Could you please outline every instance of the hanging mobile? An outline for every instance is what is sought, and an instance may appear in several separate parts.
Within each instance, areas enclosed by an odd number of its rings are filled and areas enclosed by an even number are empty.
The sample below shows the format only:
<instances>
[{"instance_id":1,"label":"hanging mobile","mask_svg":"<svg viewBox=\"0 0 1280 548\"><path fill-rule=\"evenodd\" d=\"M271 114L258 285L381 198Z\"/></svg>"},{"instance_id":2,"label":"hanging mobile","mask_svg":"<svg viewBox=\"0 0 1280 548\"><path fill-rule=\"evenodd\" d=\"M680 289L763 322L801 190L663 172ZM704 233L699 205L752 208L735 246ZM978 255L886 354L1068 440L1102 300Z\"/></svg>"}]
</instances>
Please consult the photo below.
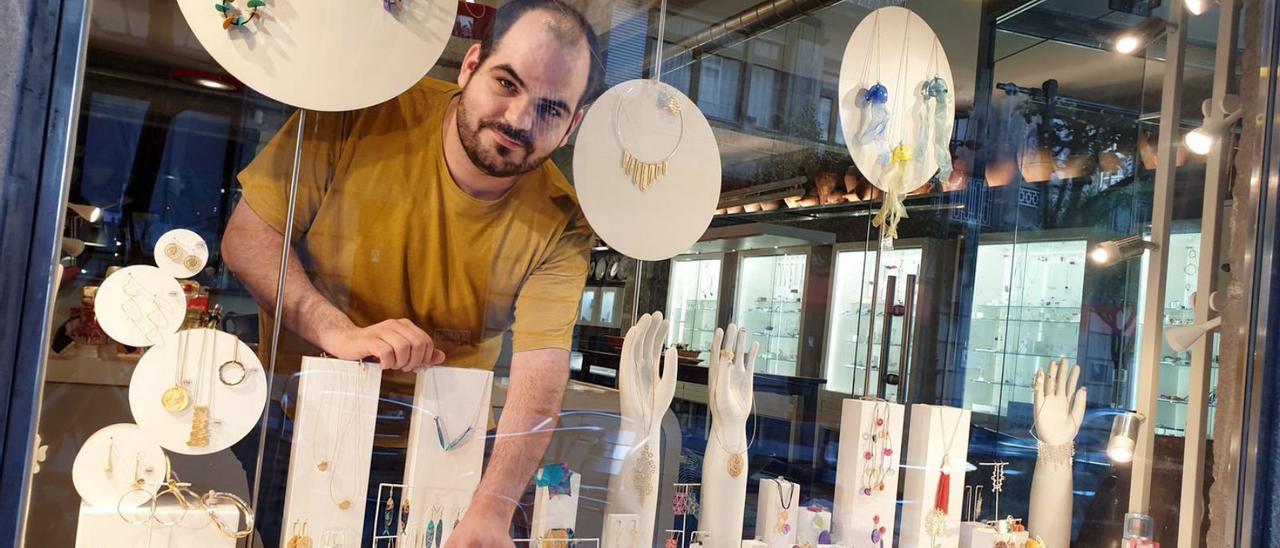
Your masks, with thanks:
<instances>
[{"instance_id":1,"label":"hanging mobile","mask_svg":"<svg viewBox=\"0 0 1280 548\"><path fill-rule=\"evenodd\" d=\"M215 8L223 17L222 25L224 29L230 29L233 27L242 27L258 16L258 9L266 6L265 0L248 0L244 11L234 5L235 0L222 0L217 4L215 4Z\"/></svg>"},{"instance_id":2,"label":"hanging mobile","mask_svg":"<svg viewBox=\"0 0 1280 548\"><path fill-rule=\"evenodd\" d=\"M898 143L888 155L886 166L880 177L880 187L886 192L881 208L872 221L873 226L882 229L882 248L892 248L892 241L898 238L897 228L900 220L908 216L903 201L907 191L906 186L912 178L913 154L909 148L903 144L903 121L900 116L897 124L893 124L897 129ZM910 34L909 29L911 20L909 16L904 23L902 46L900 52L897 89L904 89L906 73L908 69L909 45L907 39ZM892 127L887 133L886 138L895 134Z\"/></svg>"},{"instance_id":3,"label":"hanging mobile","mask_svg":"<svg viewBox=\"0 0 1280 548\"><path fill-rule=\"evenodd\" d=\"M679 134L669 152L659 159L651 160L637 156L629 146L623 132L623 126L632 126L631 122L624 124L623 106L631 96L639 93L647 86L655 86L656 82L645 82L635 86L619 97L614 113L613 124L615 136L622 151L621 166L625 174L631 178L633 184L641 191L645 191L656 181L667 174L669 162L679 150L684 134L684 118L681 106L678 98L659 87L655 98L655 107L667 117L675 118L679 123Z\"/></svg>"},{"instance_id":4,"label":"hanging mobile","mask_svg":"<svg viewBox=\"0 0 1280 548\"><path fill-rule=\"evenodd\" d=\"M949 87L946 81L938 75L937 70L940 42L935 38L931 54L930 67L934 70L933 77L922 83L921 90L923 102L920 109L917 124L917 152L920 157L929 156L930 148L938 167L938 179L945 184L948 180L952 171L950 148L950 141L953 129L953 121L948 115L951 98Z\"/></svg>"}]
</instances>

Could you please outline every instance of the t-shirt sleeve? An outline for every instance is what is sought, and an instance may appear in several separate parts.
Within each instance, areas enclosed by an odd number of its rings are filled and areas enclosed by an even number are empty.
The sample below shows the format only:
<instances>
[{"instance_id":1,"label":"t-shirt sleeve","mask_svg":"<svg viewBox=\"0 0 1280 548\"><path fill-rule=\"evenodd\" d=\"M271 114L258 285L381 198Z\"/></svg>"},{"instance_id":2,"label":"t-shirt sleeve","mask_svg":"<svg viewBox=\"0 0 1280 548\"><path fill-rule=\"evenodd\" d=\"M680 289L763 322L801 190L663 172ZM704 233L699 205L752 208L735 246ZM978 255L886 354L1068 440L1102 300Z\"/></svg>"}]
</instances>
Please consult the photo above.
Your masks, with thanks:
<instances>
[{"instance_id":1,"label":"t-shirt sleeve","mask_svg":"<svg viewBox=\"0 0 1280 548\"><path fill-rule=\"evenodd\" d=\"M574 328L579 316L578 308L587 275L591 243L594 236L582 213L576 210L575 215L545 260L525 281L516 299L512 347L514 352L520 352L545 349L570 350Z\"/></svg>"},{"instance_id":2,"label":"t-shirt sleeve","mask_svg":"<svg viewBox=\"0 0 1280 548\"><path fill-rule=\"evenodd\" d=\"M349 113L326 113L308 112L299 164L297 198L294 219L294 240L300 239L310 226L336 173L343 168L350 155L353 115ZM300 115L295 112L289 120L237 177L242 186L244 200L257 215L282 234L287 220L288 198L293 170Z\"/></svg>"}]
</instances>

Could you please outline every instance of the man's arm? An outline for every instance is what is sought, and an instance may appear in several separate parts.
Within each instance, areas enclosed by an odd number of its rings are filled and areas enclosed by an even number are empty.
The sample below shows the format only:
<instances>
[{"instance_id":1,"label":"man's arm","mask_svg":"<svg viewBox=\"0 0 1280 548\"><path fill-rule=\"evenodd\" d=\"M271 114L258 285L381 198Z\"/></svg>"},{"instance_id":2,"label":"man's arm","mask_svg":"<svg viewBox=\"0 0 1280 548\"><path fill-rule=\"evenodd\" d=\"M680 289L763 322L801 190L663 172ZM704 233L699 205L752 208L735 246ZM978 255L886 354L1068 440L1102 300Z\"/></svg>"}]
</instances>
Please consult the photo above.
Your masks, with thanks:
<instances>
[{"instance_id":1,"label":"man's arm","mask_svg":"<svg viewBox=\"0 0 1280 548\"><path fill-rule=\"evenodd\" d=\"M295 252L291 251L288 262L283 311L274 311L278 281L278 270L284 242L283 235L259 216L243 199L230 218L222 240L222 255L228 267L246 287L260 306L285 326L331 355L342 359L355 360L377 357L384 368L411 370L444 362L444 353L435 349L431 337L406 319L391 319L363 329L357 326L314 287Z\"/></svg>"},{"instance_id":2,"label":"man's arm","mask_svg":"<svg viewBox=\"0 0 1280 548\"><path fill-rule=\"evenodd\" d=\"M569 375L569 352L561 349L542 349L513 354L510 381L493 451L479 487L458 531L450 536L447 547L468 546L512 546L508 533L516 505L544 454L558 420Z\"/></svg>"}]
</instances>

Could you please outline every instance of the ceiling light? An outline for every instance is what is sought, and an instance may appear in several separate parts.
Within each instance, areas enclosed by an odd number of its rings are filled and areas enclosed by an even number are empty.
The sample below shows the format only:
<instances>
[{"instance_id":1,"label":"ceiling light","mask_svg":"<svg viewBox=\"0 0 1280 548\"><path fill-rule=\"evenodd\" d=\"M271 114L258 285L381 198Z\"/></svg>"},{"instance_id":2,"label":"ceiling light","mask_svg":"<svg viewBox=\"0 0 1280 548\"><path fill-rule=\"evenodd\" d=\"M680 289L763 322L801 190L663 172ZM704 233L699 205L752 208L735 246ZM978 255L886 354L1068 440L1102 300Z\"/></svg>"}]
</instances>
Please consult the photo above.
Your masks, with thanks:
<instances>
[{"instance_id":1,"label":"ceiling light","mask_svg":"<svg viewBox=\"0 0 1280 548\"><path fill-rule=\"evenodd\" d=\"M1100 266L1109 266L1139 256L1148 249L1158 249L1157 244L1144 240L1139 234L1126 238L1098 243L1089 254L1090 260Z\"/></svg>"},{"instance_id":2,"label":"ceiling light","mask_svg":"<svg viewBox=\"0 0 1280 548\"><path fill-rule=\"evenodd\" d=\"M1173 25L1158 17L1149 17L1135 26L1120 32L1112 41L1112 46L1115 51L1124 54L1133 54L1143 49Z\"/></svg>"},{"instance_id":3,"label":"ceiling light","mask_svg":"<svg viewBox=\"0 0 1280 548\"><path fill-rule=\"evenodd\" d=\"M197 85L211 89L222 91L231 91L235 89L235 87L226 83L206 78L197 78L192 81Z\"/></svg>"},{"instance_id":4,"label":"ceiling light","mask_svg":"<svg viewBox=\"0 0 1280 548\"><path fill-rule=\"evenodd\" d=\"M176 80L195 87L212 90L226 92L236 91L242 89L242 84L232 77L226 74L198 70L182 69L171 70L171 77Z\"/></svg>"},{"instance_id":5,"label":"ceiling light","mask_svg":"<svg viewBox=\"0 0 1280 548\"><path fill-rule=\"evenodd\" d=\"M1141 413L1125 412L1115 416L1107 449L1107 455L1114 463L1131 463L1135 453L1140 426L1145 418Z\"/></svg>"},{"instance_id":6,"label":"ceiling light","mask_svg":"<svg viewBox=\"0 0 1280 548\"><path fill-rule=\"evenodd\" d=\"M95 206L83 204L67 204L68 209L74 212L89 223L96 223L102 218L102 210Z\"/></svg>"},{"instance_id":7,"label":"ceiling light","mask_svg":"<svg viewBox=\"0 0 1280 548\"><path fill-rule=\"evenodd\" d=\"M1204 118L1202 126L1191 131L1184 138L1184 143L1191 152L1200 155L1207 155L1227 132L1231 125L1242 117L1242 105L1239 97L1235 95L1227 95L1222 99L1221 111L1226 115L1221 118L1215 117L1211 98L1202 101L1202 111Z\"/></svg>"},{"instance_id":8,"label":"ceiling light","mask_svg":"<svg viewBox=\"0 0 1280 548\"><path fill-rule=\"evenodd\" d=\"M592 248L593 251L608 251L609 247L605 245L601 245Z\"/></svg>"},{"instance_id":9,"label":"ceiling light","mask_svg":"<svg viewBox=\"0 0 1280 548\"><path fill-rule=\"evenodd\" d=\"M1217 0L1185 0L1186 9L1193 15L1200 15L1206 12L1212 4L1214 4Z\"/></svg>"}]
</instances>

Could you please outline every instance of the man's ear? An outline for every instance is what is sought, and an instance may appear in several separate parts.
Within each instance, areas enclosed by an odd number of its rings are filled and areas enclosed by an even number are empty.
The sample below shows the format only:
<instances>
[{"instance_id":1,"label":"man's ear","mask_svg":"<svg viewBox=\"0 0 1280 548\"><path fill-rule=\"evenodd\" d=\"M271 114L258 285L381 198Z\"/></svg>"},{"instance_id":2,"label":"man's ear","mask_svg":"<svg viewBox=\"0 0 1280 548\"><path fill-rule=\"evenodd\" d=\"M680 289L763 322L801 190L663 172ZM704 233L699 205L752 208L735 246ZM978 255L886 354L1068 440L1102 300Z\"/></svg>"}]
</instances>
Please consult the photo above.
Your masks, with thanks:
<instances>
[{"instance_id":1,"label":"man's ear","mask_svg":"<svg viewBox=\"0 0 1280 548\"><path fill-rule=\"evenodd\" d=\"M580 109L575 113L570 125L561 142L557 147L557 148L565 146L570 138L582 122L586 112L590 105Z\"/></svg>"},{"instance_id":2,"label":"man's ear","mask_svg":"<svg viewBox=\"0 0 1280 548\"><path fill-rule=\"evenodd\" d=\"M457 80L458 87L465 88L479 67L480 63L481 44L473 44L468 50L463 59Z\"/></svg>"}]
</instances>

